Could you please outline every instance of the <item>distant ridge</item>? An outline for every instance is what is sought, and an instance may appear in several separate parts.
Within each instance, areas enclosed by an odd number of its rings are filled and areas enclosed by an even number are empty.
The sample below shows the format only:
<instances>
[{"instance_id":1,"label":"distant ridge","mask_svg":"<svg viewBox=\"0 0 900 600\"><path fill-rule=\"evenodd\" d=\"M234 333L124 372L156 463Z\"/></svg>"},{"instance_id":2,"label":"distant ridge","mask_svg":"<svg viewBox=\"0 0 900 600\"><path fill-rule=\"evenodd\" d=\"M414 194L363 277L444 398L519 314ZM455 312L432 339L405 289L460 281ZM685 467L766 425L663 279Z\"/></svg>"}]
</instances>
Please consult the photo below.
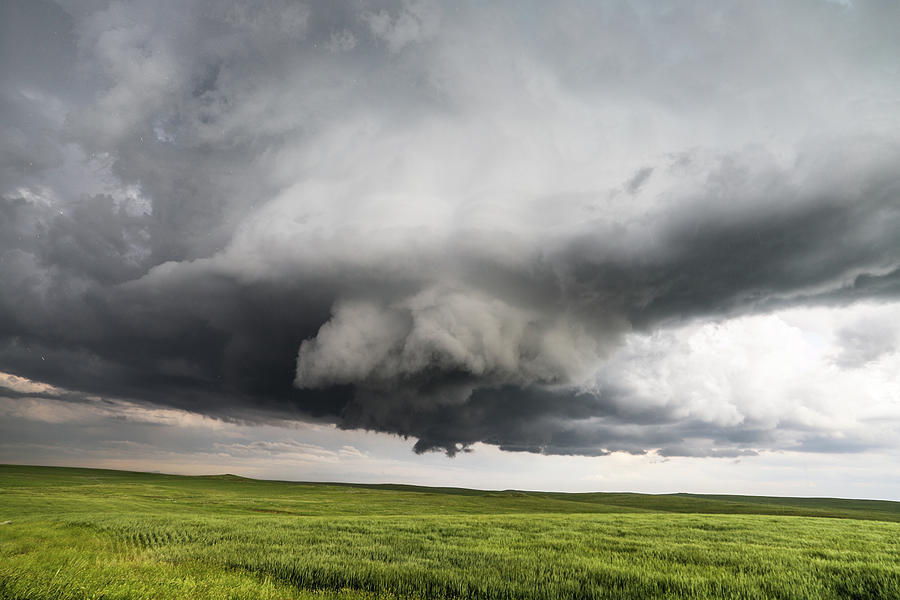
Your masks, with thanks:
<instances>
[{"instance_id":1,"label":"distant ridge","mask_svg":"<svg viewBox=\"0 0 900 600\"><path fill-rule=\"evenodd\" d=\"M372 514L394 514L407 502L422 503L417 499L427 495L447 511L474 514L577 512L651 512L705 514L747 514L844 518L900 522L900 501L870 500L677 493L673 494L653 494L610 492L577 493L512 490L497 491L450 487L433 487L386 483L382 484L284 481L254 479L231 474L191 476L91 468L0 465L0 488L34 484L87 485L127 483L144 483L178 492L190 488L226 489L251 495L262 495L287 502L296 502L300 489L336 490L346 488L368 491ZM288 514L308 514L295 508L277 511Z\"/></svg>"}]
</instances>

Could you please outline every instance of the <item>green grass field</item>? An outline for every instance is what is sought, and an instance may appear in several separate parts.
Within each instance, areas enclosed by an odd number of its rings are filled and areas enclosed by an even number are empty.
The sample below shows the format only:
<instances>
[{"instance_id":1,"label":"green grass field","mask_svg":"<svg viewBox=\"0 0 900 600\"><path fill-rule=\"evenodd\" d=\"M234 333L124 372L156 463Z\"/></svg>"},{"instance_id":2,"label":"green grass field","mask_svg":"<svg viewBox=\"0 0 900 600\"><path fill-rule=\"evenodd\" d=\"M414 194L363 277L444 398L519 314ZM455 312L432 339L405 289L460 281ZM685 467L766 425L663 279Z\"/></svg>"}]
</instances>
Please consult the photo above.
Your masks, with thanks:
<instances>
[{"instance_id":1,"label":"green grass field","mask_svg":"<svg viewBox=\"0 0 900 600\"><path fill-rule=\"evenodd\" d=\"M0 598L26 599L203 598L632 598L837 599L900 598L900 503L825 499L795 499L736 496L489 492L459 489L268 482L230 476L188 477L84 469L0 466L0 522L12 521L0 526Z\"/></svg>"}]
</instances>

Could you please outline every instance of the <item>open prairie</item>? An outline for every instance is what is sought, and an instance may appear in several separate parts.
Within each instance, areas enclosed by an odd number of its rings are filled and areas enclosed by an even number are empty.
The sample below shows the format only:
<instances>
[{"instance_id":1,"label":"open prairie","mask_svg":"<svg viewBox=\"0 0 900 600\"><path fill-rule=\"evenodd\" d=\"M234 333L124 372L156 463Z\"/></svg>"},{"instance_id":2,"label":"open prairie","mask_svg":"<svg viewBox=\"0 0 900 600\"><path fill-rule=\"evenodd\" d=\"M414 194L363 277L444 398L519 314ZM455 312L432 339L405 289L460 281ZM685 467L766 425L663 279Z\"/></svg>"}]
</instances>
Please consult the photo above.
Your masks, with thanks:
<instances>
[{"instance_id":1,"label":"open prairie","mask_svg":"<svg viewBox=\"0 0 900 600\"><path fill-rule=\"evenodd\" d=\"M835 599L900 598L900 502L690 495L578 494L508 491L501 492L388 485L317 484L261 481L232 476L190 477L84 469L0 466L0 522L11 521L0 527L0 597L20 599L155 598L725 598Z\"/></svg>"}]
</instances>

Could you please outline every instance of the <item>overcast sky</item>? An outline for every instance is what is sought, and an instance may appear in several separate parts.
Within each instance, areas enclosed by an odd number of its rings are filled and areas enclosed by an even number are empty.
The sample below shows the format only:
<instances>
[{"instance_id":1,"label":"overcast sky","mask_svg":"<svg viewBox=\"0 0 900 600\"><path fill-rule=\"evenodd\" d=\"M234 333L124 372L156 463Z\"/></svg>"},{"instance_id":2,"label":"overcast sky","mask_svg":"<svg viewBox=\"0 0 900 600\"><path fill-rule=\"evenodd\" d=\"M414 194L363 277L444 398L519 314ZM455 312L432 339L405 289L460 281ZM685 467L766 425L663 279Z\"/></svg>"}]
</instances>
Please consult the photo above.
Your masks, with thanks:
<instances>
[{"instance_id":1,"label":"overcast sky","mask_svg":"<svg viewBox=\"0 0 900 600\"><path fill-rule=\"evenodd\" d=\"M81 465L197 473L226 472L287 479L375 481L529 489L731 492L900 499L900 5L892 0L526 2L264 2L191 1L6 0L0 12L0 462Z\"/></svg>"}]
</instances>

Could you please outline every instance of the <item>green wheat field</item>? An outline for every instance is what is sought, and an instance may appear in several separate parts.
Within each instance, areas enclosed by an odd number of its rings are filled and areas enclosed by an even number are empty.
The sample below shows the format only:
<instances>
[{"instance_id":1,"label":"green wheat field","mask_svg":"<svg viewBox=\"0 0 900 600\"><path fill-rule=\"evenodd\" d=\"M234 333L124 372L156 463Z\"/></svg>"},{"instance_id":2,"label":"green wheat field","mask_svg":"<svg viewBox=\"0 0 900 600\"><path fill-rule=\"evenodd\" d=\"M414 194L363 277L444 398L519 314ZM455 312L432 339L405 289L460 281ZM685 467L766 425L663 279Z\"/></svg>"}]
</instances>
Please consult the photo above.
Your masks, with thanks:
<instances>
[{"instance_id":1,"label":"green wheat field","mask_svg":"<svg viewBox=\"0 0 900 600\"><path fill-rule=\"evenodd\" d=\"M233 476L188 477L88 469L0 466L0 591L0 598L22 599L229 598L454 598L487 599L623 598L839 599L900 598L900 502L738 496L501 492L389 485L315 484L251 480Z\"/></svg>"}]
</instances>

